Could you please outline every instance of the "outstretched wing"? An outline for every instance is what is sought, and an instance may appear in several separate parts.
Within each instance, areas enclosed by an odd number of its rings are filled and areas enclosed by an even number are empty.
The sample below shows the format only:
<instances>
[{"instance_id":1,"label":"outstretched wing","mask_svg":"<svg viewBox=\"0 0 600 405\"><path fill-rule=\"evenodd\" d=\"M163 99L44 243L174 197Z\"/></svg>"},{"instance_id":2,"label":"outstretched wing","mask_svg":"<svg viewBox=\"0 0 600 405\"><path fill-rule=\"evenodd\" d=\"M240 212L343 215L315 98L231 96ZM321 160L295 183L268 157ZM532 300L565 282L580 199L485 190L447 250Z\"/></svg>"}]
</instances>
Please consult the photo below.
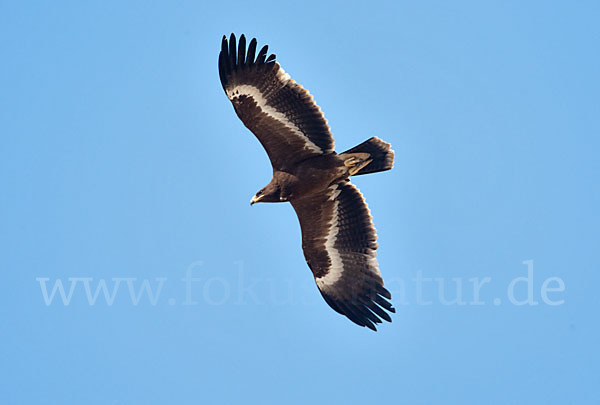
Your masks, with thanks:
<instances>
[{"instance_id":1,"label":"outstretched wing","mask_svg":"<svg viewBox=\"0 0 600 405\"><path fill-rule=\"evenodd\" d=\"M257 43L256 39L252 39L247 50L245 36L241 35L238 48L233 33L228 43L225 35L222 40L222 47L219 57L219 71L221 83L237 114L242 121L257 137L265 149L274 169L283 170L309 157L334 152L334 142L326 120L310 93L290 78L275 60L274 53L267 57L268 46L264 46L255 58Z\"/></svg>"},{"instance_id":2,"label":"outstretched wing","mask_svg":"<svg viewBox=\"0 0 600 405\"><path fill-rule=\"evenodd\" d=\"M381 319L391 322L390 315L384 311L396 312L389 301L391 295L384 285L376 258L377 236L368 207L360 191L348 181L329 186L326 193L294 201L292 203L301 224L303 249L306 260L313 273L318 287L325 301L337 312L344 315L357 324L375 330L374 323L381 323Z\"/></svg>"}]
</instances>

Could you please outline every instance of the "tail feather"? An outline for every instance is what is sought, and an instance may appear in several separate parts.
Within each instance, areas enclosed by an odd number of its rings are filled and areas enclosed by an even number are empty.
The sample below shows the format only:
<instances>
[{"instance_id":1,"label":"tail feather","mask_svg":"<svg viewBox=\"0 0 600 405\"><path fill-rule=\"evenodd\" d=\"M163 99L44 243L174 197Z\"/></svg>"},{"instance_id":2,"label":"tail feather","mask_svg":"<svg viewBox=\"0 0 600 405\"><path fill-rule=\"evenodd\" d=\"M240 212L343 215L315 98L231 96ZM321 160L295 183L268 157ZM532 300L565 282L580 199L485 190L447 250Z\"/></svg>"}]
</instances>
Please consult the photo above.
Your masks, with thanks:
<instances>
[{"instance_id":1,"label":"tail feather","mask_svg":"<svg viewBox=\"0 0 600 405\"><path fill-rule=\"evenodd\" d=\"M394 152L391 148L391 145L376 137L372 137L366 141L342 153L340 157L344 158L344 155L357 154L368 154L369 163L364 166L351 175L360 175L384 171L392 169L394 160Z\"/></svg>"}]
</instances>

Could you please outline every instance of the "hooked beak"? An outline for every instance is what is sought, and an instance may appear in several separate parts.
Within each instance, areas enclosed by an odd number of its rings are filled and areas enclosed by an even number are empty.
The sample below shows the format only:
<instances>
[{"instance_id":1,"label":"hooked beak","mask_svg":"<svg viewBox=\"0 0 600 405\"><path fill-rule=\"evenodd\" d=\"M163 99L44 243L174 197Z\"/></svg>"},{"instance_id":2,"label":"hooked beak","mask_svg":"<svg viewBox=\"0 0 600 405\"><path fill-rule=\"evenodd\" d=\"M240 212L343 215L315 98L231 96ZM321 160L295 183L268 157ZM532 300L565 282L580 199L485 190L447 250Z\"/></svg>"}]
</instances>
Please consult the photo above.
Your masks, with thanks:
<instances>
[{"instance_id":1,"label":"hooked beak","mask_svg":"<svg viewBox=\"0 0 600 405\"><path fill-rule=\"evenodd\" d=\"M262 196L259 196L261 197L255 195L255 197L254 195L250 201L250 204L251 206L258 202L262 199Z\"/></svg>"}]
</instances>

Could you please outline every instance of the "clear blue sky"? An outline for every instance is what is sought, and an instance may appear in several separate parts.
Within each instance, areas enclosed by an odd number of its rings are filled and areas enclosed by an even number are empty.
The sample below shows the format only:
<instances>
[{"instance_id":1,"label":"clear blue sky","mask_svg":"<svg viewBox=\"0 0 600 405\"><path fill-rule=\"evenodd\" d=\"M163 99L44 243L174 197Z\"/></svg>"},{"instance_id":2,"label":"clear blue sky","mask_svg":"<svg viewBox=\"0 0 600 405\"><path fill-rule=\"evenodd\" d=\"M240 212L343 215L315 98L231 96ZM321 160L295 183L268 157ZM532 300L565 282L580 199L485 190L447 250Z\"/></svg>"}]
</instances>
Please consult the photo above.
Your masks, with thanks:
<instances>
[{"instance_id":1,"label":"clear blue sky","mask_svg":"<svg viewBox=\"0 0 600 405\"><path fill-rule=\"evenodd\" d=\"M14 2L0 2L0 199L2 280L0 290L0 399L1 403L122 404L310 403L463 404L590 404L599 402L599 229L600 5L596 2L501 1L356 3L315 1L175 2ZM379 263L397 309L392 324L382 325L377 333L356 326L332 311L322 300L302 256L299 225L290 205L248 204L250 197L270 180L271 168L261 145L239 122L219 83L216 63L222 34L243 33L271 46L285 70L314 95L330 123L339 151L376 135L392 144L397 154L395 170L355 179L367 199L380 237ZM66 300L55 289L60 281ZM108 298L98 288L106 282Z\"/></svg>"}]
</instances>

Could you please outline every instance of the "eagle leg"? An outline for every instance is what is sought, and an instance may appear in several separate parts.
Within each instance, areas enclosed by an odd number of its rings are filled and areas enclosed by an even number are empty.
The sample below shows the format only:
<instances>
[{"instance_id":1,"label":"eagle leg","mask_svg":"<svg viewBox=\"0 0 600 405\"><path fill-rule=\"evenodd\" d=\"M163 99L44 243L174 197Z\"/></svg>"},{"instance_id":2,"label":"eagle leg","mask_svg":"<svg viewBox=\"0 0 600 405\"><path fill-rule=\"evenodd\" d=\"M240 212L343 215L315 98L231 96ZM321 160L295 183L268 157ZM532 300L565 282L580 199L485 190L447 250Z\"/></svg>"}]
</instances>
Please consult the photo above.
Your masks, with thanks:
<instances>
[{"instance_id":1,"label":"eagle leg","mask_svg":"<svg viewBox=\"0 0 600 405\"><path fill-rule=\"evenodd\" d=\"M344 164L348 169L350 177L355 174L370 163L373 160L368 158L371 156L367 153L352 153L343 157L349 156L344 160Z\"/></svg>"}]
</instances>

